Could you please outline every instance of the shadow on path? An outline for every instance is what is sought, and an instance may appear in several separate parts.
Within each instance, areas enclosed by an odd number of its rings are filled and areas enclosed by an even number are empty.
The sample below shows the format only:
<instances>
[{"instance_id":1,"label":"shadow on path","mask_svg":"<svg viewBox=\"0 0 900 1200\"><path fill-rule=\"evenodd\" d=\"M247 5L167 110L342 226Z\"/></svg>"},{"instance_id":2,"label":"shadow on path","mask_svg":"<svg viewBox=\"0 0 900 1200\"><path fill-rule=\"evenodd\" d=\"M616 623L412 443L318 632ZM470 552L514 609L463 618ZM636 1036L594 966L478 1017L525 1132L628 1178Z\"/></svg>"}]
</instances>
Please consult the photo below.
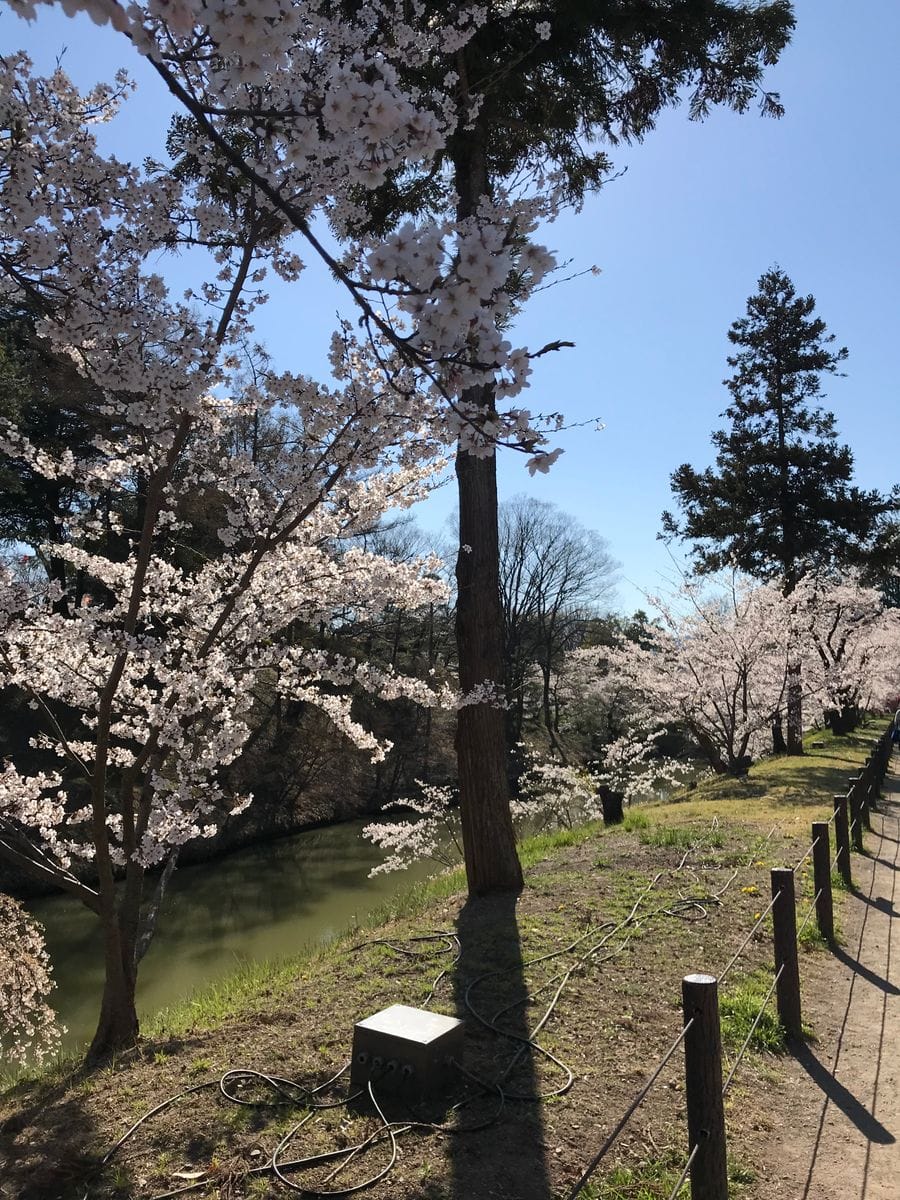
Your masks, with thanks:
<instances>
[{"instance_id":1,"label":"shadow on path","mask_svg":"<svg viewBox=\"0 0 900 1200\"><path fill-rule=\"evenodd\" d=\"M900 995L900 988L891 982L864 965L857 959L840 946L833 946L832 951L833 956L866 982L889 995ZM877 904L872 906L878 908Z\"/></svg>"},{"instance_id":2,"label":"shadow on path","mask_svg":"<svg viewBox=\"0 0 900 1200\"><path fill-rule=\"evenodd\" d=\"M895 1136L840 1082L815 1055L807 1044L799 1044L792 1048L793 1057L825 1095L869 1141L879 1144L893 1144L896 1140Z\"/></svg>"}]
</instances>

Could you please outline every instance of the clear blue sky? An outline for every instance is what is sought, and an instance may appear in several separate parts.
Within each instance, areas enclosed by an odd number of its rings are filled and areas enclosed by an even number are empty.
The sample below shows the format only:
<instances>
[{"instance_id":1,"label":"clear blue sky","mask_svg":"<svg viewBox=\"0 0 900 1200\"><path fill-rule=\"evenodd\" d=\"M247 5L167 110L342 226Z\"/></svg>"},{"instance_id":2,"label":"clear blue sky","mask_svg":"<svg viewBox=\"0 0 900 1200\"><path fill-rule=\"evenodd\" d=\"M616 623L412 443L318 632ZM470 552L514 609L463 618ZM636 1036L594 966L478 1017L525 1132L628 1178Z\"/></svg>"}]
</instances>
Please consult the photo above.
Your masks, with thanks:
<instances>
[{"instance_id":1,"label":"clear blue sky","mask_svg":"<svg viewBox=\"0 0 900 1200\"><path fill-rule=\"evenodd\" d=\"M524 491L557 504L603 536L622 565L621 606L631 610L673 570L668 554L656 538L661 510L671 506L668 476L682 461L703 467L710 459L709 436L726 404L726 329L742 312L759 276L775 262L791 276L799 292L815 294L819 313L850 352L845 379L828 380L826 406L834 409L842 439L852 445L860 484L885 489L900 480L900 410L895 353L900 302L900 174L897 147L900 4L895 0L796 0L797 28L792 44L767 79L787 107L781 121L716 112L704 123L690 123L682 110L667 114L644 144L613 154L626 173L589 201L580 215L567 215L546 231L545 241L576 269L597 264L603 273L561 284L536 298L520 321L521 340L532 347L559 338L576 341L576 348L539 361L528 402L533 411L564 410L572 422L601 418L605 430L577 429L561 436L566 452L549 475L530 480L519 455L501 454L502 495ZM104 145L123 157L164 156L163 139L171 102L156 79L119 36L52 8L30 26L0 9L0 50L27 49L40 69L48 69L65 46L64 67L84 86L126 65L140 85L137 97L104 136ZM349 306L320 271L311 271L297 286L278 289L259 320L259 332L283 368L320 372L336 309ZM438 531L454 505L452 485L443 489L417 515L424 526Z\"/></svg>"}]
</instances>

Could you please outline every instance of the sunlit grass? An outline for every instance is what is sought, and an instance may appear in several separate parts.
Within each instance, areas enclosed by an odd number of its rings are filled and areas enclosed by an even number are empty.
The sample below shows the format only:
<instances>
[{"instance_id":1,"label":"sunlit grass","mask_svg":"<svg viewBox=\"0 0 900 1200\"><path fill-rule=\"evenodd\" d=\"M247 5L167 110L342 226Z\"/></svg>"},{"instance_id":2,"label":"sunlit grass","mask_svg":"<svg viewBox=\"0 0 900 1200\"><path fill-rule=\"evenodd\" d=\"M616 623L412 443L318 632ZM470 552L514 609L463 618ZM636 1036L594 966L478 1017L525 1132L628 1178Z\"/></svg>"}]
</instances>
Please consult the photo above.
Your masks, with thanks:
<instances>
[{"instance_id":1,"label":"sunlit grass","mask_svg":"<svg viewBox=\"0 0 900 1200\"><path fill-rule=\"evenodd\" d=\"M759 826L801 824L831 813L831 795L846 789L849 776L861 767L885 721L873 719L867 727L838 738L828 730L814 731L805 738L806 753L800 757L783 756L762 761L743 779L706 777L668 802L654 801L627 810L623 822L609 830L636 834L644 845L685 849L697 844L720 847L723 839L715 827L716 819ZM228 975L155 1013L141 1015L144 1041L159 1042L195 1031L212 1029L254 1007L287 994L301 971L319 958L325 960L342 954L367 932L394 921L414 918L439 902L465 893L465 872L461 866L405 888L324 947L318 942L299 948L295 955L272 961L243 961ZM522 841L518 848L525 873L559 849L599 839L608 831L600 820L570 829L540 833ZM0 1068L0 1091L22 1082L49 1085L76 1078L84 1048L63 1053L42 1067L16 1071ZM818 944L814 923L810 924L801 942L806 947ZM836 874L832 879L836 891L843 886ZM691 822L703 821L706 828L689 827Z\"/></svg>"},{"instance_id":2,"label":"sunlit grass","mask_svg":"<svg viewBox=\"0 0 900 1200\"><path fill-rule=\"evenodd\" d=\"M750 1031L772 983L772 974L764 971L754 971L726 988L719 999L721 1027L723 1045L733 1052L738 1051L749 1035L749 1049L771 1053L782 1053L785 1047L785 1033L777 1017L775 993L772 994L752 1035Z\"/></svg>"}]
</instances>

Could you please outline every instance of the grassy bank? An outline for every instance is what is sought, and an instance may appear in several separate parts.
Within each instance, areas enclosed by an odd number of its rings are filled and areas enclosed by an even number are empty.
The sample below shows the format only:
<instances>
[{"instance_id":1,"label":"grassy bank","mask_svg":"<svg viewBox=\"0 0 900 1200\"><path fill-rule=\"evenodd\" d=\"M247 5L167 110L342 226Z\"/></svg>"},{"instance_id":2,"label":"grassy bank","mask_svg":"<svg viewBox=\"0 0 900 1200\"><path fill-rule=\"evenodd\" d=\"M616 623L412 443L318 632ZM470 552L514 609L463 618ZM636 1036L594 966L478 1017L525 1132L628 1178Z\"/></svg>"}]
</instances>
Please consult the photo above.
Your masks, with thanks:
<instances>
[{"instance_id":1,"label":"grassy bank","mask_svg":"<svg viewBox=\"0 0 900 1200\"><path fill-rule=\"evenodd\" d=\"M287 1158L330 1153L377 1134L380 1123L366 1097L347 1108L345 1077L320 1093L334 1108L312 1109L308 1095L249 1076L228 1086L243 1103L228 1102L214 1085L223 1072L238 1066L318 1087L347 1061L354 1021L398 1001L467 1017L465 1064L448 1102L385 1113L406 1126L392 1171L363 1194L374 1199L457 1200L473 1197L562 1197L680 1028L680 978L689 971L719 972L766 904L769 867L794 863L807 847L810 821L829 816L831 798L866 757L876 726L845 738L811 735L805 758L767 760L745 780L706 780L667 806L643 806L612 831L596 825L532 839L521 848L529 886L522 898L465 902L462 872L449 873L407 891L336 942L276 964L252 966L146 1022L142 1045L109 1068L85 1077L63 1062L39 1080L23 1080L0 1099L4 1158L0 1196L92 1198L161 1196L179 1187L204 1184L186 1195L237 1197L282 1194L265 1166L280 1138L306 1116L308 1121L282 1151ZM678 1055L585 1193L595 1200L668 1196L684 1164L683 1102ZM734 1185L751 1197L755 1138L761 1135L753 1097L778 1073L777 1029L766 1020L729 1096ZM772 957L765 924L744 953L723 998L723 1029L730 1054L741 1044ZM344 1165L331 1157L302 1176L305 1185L326 1191L351 1187L378 1173L391 1157L389 1139L381 1138ZM173 1094L200 1087L147 1122L105 1167L98 1161L134 1120ZM497 1090L477 1083L501 1077L508 1096L542 1096L541 1100L508 1099L499 1115ZM541 1020L560 984L564 984L533 1047L519 1040ZM826 960L811 939L803 969L821 970ZM449 1133L448 1123L471 1131Z\"/></svg>"}]
</instances>

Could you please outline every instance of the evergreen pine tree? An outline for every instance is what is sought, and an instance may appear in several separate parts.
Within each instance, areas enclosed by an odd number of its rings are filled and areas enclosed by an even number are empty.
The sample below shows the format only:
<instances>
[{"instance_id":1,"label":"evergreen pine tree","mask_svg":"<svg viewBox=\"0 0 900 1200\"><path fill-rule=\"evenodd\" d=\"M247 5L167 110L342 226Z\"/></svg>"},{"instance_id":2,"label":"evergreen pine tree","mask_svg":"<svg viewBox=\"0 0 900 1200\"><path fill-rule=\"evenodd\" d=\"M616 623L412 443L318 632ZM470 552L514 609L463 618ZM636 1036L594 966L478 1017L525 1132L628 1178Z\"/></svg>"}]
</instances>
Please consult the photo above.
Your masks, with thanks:
<instances>
[{"instance_id":1,"label":"evergreen pine tree","mask_svg":"<svg viewBox=\"0 0 900 1200\"><path fill-rule=\"evenodd\" d=\"M733 323L727 334L737 351L726 360L734 372L724 381L732 400L723 414L732 424L712 434L717 464L701 472L685 463L670 478L682 519L663 513L664 534L691 541L695 568L701 573L734 566L758 579L778 582L788 595L807 572L840 569L859 564L894 501L852 485L853 457L849 446L839 444L834 415L818 406L824 374L837 374L848 353L815 313L815 297L798 295L790 278L776 266L760 277L757 293L748 299L746 315ZM787 746L789 752L802 753L798 680L790 681Z\"/></svg>"}]
</instances>

